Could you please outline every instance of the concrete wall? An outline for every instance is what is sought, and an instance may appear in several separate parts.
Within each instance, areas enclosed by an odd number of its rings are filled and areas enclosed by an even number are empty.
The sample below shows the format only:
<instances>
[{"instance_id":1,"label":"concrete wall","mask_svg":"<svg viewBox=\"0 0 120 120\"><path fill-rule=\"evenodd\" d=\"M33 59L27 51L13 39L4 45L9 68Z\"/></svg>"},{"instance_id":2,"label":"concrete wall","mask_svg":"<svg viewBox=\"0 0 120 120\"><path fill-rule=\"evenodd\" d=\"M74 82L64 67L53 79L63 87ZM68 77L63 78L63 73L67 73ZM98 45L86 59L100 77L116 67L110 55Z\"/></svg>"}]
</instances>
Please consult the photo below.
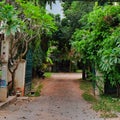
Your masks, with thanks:
<instances>
[{"instance_id":1,"label":"concrete wall","mask_svg":"<svg viewBox=\"0 0 120 120\"><path fill-rule=\"evenodd\" d=\"M104 81L102 73L100 71L96 70L96 79L97 77L96 81L95 94L95 95L99 95L104 93Z\"/></svg>"},{"instance_id":2,"label":"concrete wall","mask_svg":"<svg viewBox=\"0 0 120 120\"><path fill-rule=\"evenodd\" d=\"M16 91L21 91L21 96L24 96L24 92L25 82L25 78L26 66L26 62L27 61L23 60L19 63L18 69L16 70L15 81L15 85Z\"/></svg>"}]
</instances>

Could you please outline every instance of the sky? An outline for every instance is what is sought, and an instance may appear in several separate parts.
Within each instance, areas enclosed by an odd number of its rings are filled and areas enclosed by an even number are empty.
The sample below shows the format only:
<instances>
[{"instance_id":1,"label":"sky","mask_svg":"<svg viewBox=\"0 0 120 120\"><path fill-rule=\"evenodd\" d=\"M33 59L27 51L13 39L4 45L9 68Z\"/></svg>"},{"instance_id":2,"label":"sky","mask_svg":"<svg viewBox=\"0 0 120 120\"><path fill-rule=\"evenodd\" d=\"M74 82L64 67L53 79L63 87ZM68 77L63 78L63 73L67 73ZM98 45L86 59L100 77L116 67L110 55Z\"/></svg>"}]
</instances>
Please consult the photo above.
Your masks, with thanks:
<instances>
[{"instance_id":1,"label":"sky","mask_svg":"<svg viewBox=\"0 0 120 120\"><path fill-rule=\"evenodd\" d=\"M64 17L63 12L61 5L61 2L58 0L56 0L56 3L52 3L52 10L48 4L46 7L47 11L56 15L56 14L60 14L61 18L63 18Z\"/></svg>"}]
</instances>

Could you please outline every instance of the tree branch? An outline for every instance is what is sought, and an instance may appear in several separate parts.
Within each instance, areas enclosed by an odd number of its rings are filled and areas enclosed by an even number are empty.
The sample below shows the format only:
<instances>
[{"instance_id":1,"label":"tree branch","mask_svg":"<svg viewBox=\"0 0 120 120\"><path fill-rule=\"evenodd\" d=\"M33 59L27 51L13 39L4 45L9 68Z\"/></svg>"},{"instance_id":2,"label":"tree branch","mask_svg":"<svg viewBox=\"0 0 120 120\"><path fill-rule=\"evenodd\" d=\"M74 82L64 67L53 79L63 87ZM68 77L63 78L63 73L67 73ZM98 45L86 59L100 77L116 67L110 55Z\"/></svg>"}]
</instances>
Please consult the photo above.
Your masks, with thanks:
<instances>
[{"instance_id":1,"label":"tree branch","mask_svg":"<svg viewBox=\"0 0 120 120\"><path fill-rule=\"evenodd\" d=\"M25 41L25 49L23 53L21 54L21 58L24 57L28 50L28 46L31 41L35 38L36 38L37 34L35 35L31 38L30 39Z\"/></svg>"}]
</instances>

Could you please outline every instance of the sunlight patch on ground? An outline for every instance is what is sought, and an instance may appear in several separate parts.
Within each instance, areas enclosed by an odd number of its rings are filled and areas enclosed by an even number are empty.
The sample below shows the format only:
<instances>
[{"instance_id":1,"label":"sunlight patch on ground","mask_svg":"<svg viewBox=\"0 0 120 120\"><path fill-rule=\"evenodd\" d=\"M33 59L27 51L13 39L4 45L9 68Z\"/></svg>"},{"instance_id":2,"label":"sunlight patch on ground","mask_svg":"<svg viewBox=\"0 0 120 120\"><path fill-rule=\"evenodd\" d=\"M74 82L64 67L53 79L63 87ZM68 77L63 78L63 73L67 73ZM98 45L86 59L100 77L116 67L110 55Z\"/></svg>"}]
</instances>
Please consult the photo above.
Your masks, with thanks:
<instances>
[{"instance_id":1,"label":"sunlight patch on ground","mask_svg":"<svg viewBox=\"0 0 120 120\"><path fill-rule=\"evenodd\" d=\"M77 79L81 79L82 78L82 74L80 73L52 73L51 77L57 79L71 79L69 80Z\"/></svg>"}]
</instances>

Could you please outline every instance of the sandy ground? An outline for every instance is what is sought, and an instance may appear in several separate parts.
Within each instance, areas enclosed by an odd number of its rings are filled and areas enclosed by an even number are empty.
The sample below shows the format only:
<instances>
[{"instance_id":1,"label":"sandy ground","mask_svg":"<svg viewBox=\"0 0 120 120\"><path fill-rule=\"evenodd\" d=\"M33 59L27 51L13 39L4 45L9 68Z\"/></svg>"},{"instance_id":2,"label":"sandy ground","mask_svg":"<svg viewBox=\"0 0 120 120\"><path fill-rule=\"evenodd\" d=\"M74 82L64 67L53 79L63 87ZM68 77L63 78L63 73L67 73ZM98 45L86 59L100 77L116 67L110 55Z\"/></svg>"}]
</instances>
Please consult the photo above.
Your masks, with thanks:
<instances>
[{"instance_id":1,"label":"sandy ground","mask_svg":"<svg viewBox=\"0 0 120 120\"><path fill-rule=\"evenodd\" d=\"M41 93L41 96L39 97L26 100L18 100L13 104L9 105L9 106L2 110L0 110L0 120L26 120L24 119L33 120L104 120L101 118L99 118L98 114L94 111L91 109L91 105L84 100L83 99L81 96L82 92L79 87L79 83L78 79L81 78L81 74L79 73L74 74L72 73L60 73L58 74L53 74L51 78L43 80L43 84L44 86ZM115 119L118 120L120 119Z\"/></svg>"}]
</instances>

